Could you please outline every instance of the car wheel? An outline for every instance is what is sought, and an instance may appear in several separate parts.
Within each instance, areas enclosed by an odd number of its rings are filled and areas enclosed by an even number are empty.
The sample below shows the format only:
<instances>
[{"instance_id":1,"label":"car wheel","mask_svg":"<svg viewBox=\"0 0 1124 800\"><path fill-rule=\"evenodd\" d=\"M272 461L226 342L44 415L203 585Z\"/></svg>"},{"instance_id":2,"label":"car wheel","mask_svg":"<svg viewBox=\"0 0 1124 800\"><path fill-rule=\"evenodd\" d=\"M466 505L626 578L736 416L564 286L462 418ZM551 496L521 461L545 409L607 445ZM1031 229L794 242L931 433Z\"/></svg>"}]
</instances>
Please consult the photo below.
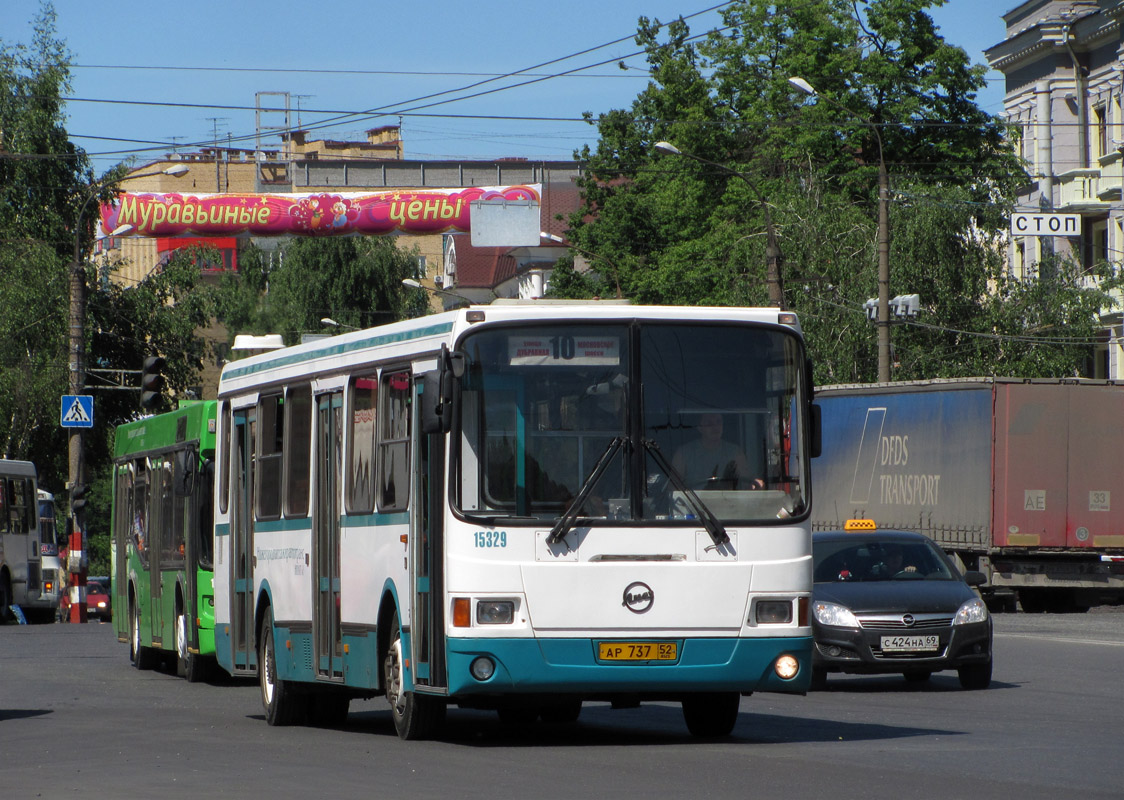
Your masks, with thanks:
<instances>
[{"instance_id":1,"label":"car wheel","mask_svg":"<svg viewBox=\"0 0 1124 800\"><path fill-rule=\"evenodd\" d=\"M811 674L810 691L826 691L828 682L827 671L824 667L817 667L813 666Z\"/></svg>"},{"instance_id":2,"label":"car wheel","mask_svg":"<svg viewBox=\"0 0 1124 800\"><path fill-rule=\"evenodd\" d=\"M134 667L139 670L151 670L156 666L157 654L152 648L141 645L140 620L140 612L135 602L131 605L129 621L130 627L130 656Z\"/></svg>"},{"instance_id":3,"label":"car wheel","mask_svg":"<svg viewBox=\"0 0 1124 800\"><path fill-rule=\"evenodd\" d=\"M992 661L990 658L987 662L980 664L972 664L963 666L958 669L958 676L962 688L970 690L980 690L989 688L992 675Z\"/></svg>"},{"instance_id":4,"label":"car wheel","mask_svg":"<svg viewBox=\"0 0 1124 800\"><path fill-rule=\"evenodd\" d=\"M928 682L931 676L931 672L927 671L908 671L903 673L905 680L910 683L923 683Z\"/></svg>"},{"instance_id":5,"label":"car wheel","mask_svg":"<svg viewBox=\"0 0 1124 800\"><path fill-rule=\"evenodd\" d=\"M443 699L405 690L405 665L399 619L395 616L389 647L384 659L384 686L395 728L400 738L404 740L415 740L429 738L439 729L445 717L446 705Z\"/></svg>"},{"instance_id":6,"label":"car wheel","mask_svg":"<svg viewBox=\"0 0 1124 800\"><path fill-rule=\"evenodd\" d=\"M497 714L501 723L505 725L528 725L536 722L539 717L540 709L536 707L502 707L497 709Z\"/></svg>"},{"instance_id":7,"label":"car wheel","mask_svg":"<svg viewBox=\"0 0 1124 800\"><path fill-rule=\"evenodd\" d=\"M740 695L733 692L702 693L685 697L682 702L684 718L691 734L697 737L713 738L726 736L730 734L736 724L740 702Z\"/></svg>"}]
</instances>

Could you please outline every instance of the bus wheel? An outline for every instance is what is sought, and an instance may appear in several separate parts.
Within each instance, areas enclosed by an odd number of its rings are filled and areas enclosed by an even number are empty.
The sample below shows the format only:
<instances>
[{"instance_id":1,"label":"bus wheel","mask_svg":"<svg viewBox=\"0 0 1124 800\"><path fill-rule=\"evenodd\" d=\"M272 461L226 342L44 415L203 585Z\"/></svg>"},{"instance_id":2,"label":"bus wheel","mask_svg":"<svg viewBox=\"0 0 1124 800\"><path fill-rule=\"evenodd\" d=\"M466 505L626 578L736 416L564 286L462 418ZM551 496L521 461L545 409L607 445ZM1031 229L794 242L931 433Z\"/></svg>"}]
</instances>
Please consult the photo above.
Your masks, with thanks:
<instances>
[{"instance_id":1,"label":"bus wheel","mask_svg":"<svg viewBox=\"0 0 1124 800\"><path fill-rule=\"evenodd\" d=\"M130 628L130 656L134 667L139 670L149 670L154 668L157 660L155 651L151 648L141 645L140 622L140 612L135 602L131 604L129 620Z\"/></svg>"},{"instance_id":2,"label":"bus wheel","mask_svg":"<svg viewBox=\"0 0 1124 800\"><path fill-rule=\"evenodd\" d=\"M12 601L12 594L7 574L0 574L0 624L4 624L10 619L11 613L9 607Z\"/></svg>"},{"instance_id":3,"label":"bus wheel","mask_svg":"<svg viewBox=\"0 0 1124 800\"><path fill-rule=\"evenodd\" d=\"M443 699L404 690L404 664L400 626L396 615L389 648L384 660L384 685L394 724L399 737L404 740L426 739L433 735L441 725L447 708Z\"/></svg>"},{"instance_id":4,"label":"bus wheel","mask_svg":"<svg viewBox=\"0 0 1124 800\"><path fill-rule=\"evenodd\" d=\"M204 661L199 655L190 653L188 649L187 624L187 616L181 611L177 616L175 629L177 656L177 675L184 678L189 682L198 682L206 679L206 667Z\"/></svg>"},{"instance_id":5,"label":"bus wheel","mask_svg":"<svg viewBox=\"0 0 1124 800\"><path fill-rule=\"evenodd\" d=\"M740 702L740 694L732 692L722 693L701 693L685 697L682 702L683 714L689 731L693 736L710 738L728 736L736 724Z\"/></svg>"},{"instance_id":6,"label":"bus wheel","mask_svg":"<svg viewBox=\"0 0 1124 800\"><path fill-rule=\"evenodd\" d=\"M579 719L582 709L582 700L576 700L566 700L559 703L545 705L541 711L541 718L543 722L553 724L573 724Z\"/></svg>"},{"instance_id":7,"label":"bus wheel","mask_svg":"<svg viewBox=\"0 0 1124 800\"><path fill-rule=\"evenodd\" d=\"M262 630L259 642L258 667L262 699L268 724L275 726L291 725L300 721L306 706L306 698L295 691L292 682L278 679L274 641L272 611L267 609L262 624Z\"/></svg>"}]
</instances>

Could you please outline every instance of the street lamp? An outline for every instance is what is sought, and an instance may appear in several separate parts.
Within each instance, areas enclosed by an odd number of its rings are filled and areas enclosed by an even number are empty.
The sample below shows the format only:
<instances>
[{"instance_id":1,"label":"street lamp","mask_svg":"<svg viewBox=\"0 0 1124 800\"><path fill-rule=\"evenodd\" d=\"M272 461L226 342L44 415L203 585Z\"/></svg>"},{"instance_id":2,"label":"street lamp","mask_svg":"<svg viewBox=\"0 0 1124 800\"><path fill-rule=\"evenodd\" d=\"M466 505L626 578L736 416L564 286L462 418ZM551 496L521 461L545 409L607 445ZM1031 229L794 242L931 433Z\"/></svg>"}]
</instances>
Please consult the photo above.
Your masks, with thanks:
<instances>
[{"instance_id":1,"label":"street lamp","mask_svg":"<svg viewBox=\"0 0 1124 800\"><path fill-rule=\"evenodd\" d=\"M781 310L785 308L784 300L782 268L783 257L779 247L769 205L755 183L739 171L720 163L683 151L666 141L660 141L653 146L659 152L686 157L721 170L742 180L757 198L765 218L766 232L766 244L765 257L767 290L770 303Z\"/></svg>"},{"instance_id":2,"label":"street lamp","mask_svg":"<svg viewBox=\"0 0 1124 800\"><path fill-rule=\"evenodd\" d=\"M70 395L81 395L85 387L85 356L86 276L82 250L83 219L92 200L107 186L120 181L160 175L181 176L189 170L185 164L179 163L162 170L95 182L89 185L75 222L74 254L69 276L69 376L68 387ZM68 442L68 491L85 491L84 446L83 428L70 427ZM71 504L71 538L70 548L76 552L82 553L84 533L84 511L81 504ZM70 622L86 622L86 607L84 602L71 603ZM84 586L84 569L78 578L72 578L72 586ZM123 225L113 232L118 235L126 232L133 227Z\"/></svg>"},{"instance_id":3,"label":"street lamp","mask_svg":"<svg viewBox=\"0 0 1124 800\"><path fill-rule=\"evenodd\" d=\"M419 289L439 294L446 295L461 301L469 305L473 305L476 303L469 298L458 293L440 288L427 286L414 279L406 278L401 281L404 286L415 289Z\"/></svg>"},{"instance_id":4,"label":"street lamp","mask_svg":"<svg viewBox=\"0 0 1124 800\"><path fill-rule=\"evenodd\" d=\"M354 326L341 323L329 317L325 317L320 320L321 324L331 327L339 328L350 331L362 330L361 328Z\"/></svg>"},{"instance_id":5,"label":"street lamp","mask_svg":"<svg viewBox=\"0 0 1124 800\"><path fill-rule=\"evenodd\" d=\"M890 382L890 352L889 231L889 184L882 139L878 126L832 98L819 94L813 86L801 77L789 77L788 82L794 87L814 98L822 99L856 119L873 131L878 146L879 164L878 181L879 189L878 250L878 313L877 326L878 382Z\"/></svg>"},{"instance_id":6,"label":"street lamp","mask_svg":"<svg viewBox=\"0 0 1124 800\"><path fill-rule=\"evenodd\" d=\"M616 297L622 300L623 296L619 281L619 271L614 263L609 259L599 254L591 252L568 241L563 237L545 231L541 231L540 236L550 241L564 246L592 259L599 259L607 263L612 271L612 275L616 290Z\"/></svg>"}]
</instances>

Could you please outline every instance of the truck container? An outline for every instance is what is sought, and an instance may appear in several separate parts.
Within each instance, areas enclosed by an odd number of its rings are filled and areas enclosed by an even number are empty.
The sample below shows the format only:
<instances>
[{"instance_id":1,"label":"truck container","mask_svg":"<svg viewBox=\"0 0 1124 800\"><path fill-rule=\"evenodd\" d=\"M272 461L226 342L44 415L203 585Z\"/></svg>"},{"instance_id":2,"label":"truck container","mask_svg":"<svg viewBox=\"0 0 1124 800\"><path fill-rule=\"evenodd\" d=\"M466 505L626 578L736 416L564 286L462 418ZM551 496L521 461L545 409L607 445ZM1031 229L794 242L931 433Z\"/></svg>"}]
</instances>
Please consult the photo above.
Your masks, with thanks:
<instances>
[{"instance_id":1,"label":"truck container","mask_svg":"<svg viewBox=\"0 0 1124 800\"><path fill-rule=\"evenodd\" d=\"M982 571L989 579L982 589L994 607L1012 606L1016 598L1025 611L1081 611L1099 603L1124 601L1124 386L1111 381L980 378L821 387L816 391L823 422L823 453L816 463L813 512L814 530L840 529L848 518L871 518L881 527L918 531L931 537L965 568Z\"/></svg>"}]
</instances>

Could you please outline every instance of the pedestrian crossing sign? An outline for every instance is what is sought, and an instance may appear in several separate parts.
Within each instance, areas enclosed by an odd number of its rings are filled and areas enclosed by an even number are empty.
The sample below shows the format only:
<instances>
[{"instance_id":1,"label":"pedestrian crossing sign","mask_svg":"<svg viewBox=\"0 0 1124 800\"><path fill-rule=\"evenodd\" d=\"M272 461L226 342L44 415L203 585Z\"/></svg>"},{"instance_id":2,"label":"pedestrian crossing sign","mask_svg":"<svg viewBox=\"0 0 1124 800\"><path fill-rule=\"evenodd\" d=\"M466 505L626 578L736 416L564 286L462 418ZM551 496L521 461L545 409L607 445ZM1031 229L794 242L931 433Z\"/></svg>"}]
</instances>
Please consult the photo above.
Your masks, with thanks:
<instances>
[{"instance_id":1,"label":"pedestrian crossing sign","mask_svg":"<svg viewBox=\"0 0 1124 800\"><path fill-rule=\"evenodd\" d=\"M61 414L60 425L65 428L92 428L94 415L93 404L93 397L89 395L63 395L61 401Z\"/></svg>"}]
</instances>

